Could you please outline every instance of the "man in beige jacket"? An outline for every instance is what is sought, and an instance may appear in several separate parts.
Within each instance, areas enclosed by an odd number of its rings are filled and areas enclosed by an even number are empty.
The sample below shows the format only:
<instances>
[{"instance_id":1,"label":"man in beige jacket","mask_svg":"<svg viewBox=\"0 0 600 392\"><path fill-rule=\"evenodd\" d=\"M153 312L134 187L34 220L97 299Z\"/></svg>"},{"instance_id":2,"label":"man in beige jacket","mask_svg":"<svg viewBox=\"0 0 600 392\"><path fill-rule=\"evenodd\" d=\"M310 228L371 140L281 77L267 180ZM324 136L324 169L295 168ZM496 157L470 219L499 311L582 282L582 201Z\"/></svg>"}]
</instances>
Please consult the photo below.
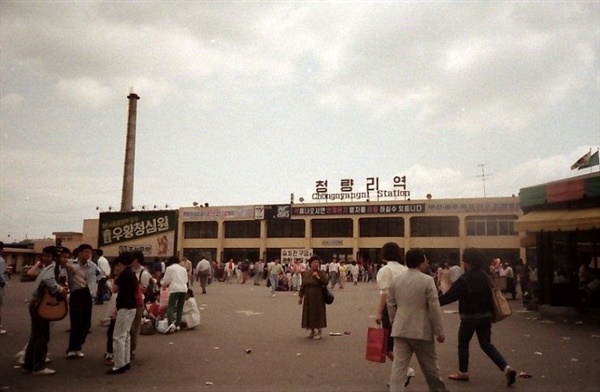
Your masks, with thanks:
<instances>
[{"instance_id":1,"label":"man in beige jacket","mask_svg":"<svg viewBox=\"0 0 600 392\"><path fill-rule=\"evenodd\" d=\"M422 249L411 249L406 254L405 260L408 270L394 277L388 291L387 300L388 311L392 325L391 335L394 340L394 357L390 382L390 392L404 392L404 383L408 366L413 353L415 353L428 384L430 391L443 392L448 391L440 375L435 346L434 335L441 344L445 340L442 322L442 312L439 304L436 286L433 278L425 273L428 265L428 261Z\"/></svg>"}]
</instances>

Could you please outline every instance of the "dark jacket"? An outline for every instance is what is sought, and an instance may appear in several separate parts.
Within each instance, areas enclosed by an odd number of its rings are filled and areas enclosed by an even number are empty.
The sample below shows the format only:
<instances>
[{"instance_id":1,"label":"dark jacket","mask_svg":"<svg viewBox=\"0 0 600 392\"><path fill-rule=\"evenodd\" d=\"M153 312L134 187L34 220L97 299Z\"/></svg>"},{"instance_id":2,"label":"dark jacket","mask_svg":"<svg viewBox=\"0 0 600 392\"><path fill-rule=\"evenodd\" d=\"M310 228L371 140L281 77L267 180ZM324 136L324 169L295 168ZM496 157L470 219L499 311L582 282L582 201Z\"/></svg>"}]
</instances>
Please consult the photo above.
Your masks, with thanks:
<instances>
[{"instance_id":1,"label":"dark jacket","mask_svg":"<svg viewBox=\"0 0 600 392\"><path fill-rule=\"evenodd\" d=\"M488 279L484 271L480 270L470 270L464 273L451 287L446 293L439 297L439 301L442 306L459 300L459 312L461 319L466 318L479 318L492 316L493 306L491 296L491 291L488 283Z\"/></svg>"}]
</instances>

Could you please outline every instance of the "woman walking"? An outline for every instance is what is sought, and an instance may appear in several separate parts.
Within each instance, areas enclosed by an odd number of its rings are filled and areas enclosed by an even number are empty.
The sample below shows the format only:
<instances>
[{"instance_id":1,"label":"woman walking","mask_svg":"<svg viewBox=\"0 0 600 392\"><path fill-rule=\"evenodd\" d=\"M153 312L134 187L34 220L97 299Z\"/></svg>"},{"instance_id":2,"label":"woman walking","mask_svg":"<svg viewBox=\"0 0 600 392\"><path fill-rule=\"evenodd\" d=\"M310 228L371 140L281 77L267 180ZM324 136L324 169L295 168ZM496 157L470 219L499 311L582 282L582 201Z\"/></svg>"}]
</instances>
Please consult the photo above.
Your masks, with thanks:
<instances>
[{"instance_id":1,"label":"woman walking","mask_svg":"<svg viewBox=\"0 0 600 392\"><path fill-rule=\"evenodd\" d=\"M501 354L491 342L491 323L493 311L491 291L486 274L483 269L484 256L480 250L473 248L466 248L463 253L463 260L466 271L439 300L442 306L459 300L459 312L461 321L458 334L459 372L449 375L450 380L469 381L469 344L475 332L477 335L480 347L486 354L505 375L508 387L516 382L516 371L511 368Z\"/></svg>"},{"instance_id":2,"label":"woman walking","mask_svg":"<svg viewBox=\"0 0 600 392\"><path fill-rule=\"evenodd\" d=\"M313 256L308 260L309 268L302 276L302 282L299 293L299 304L303 306L301 327L311 331L307 337L319 341L322 337L322 329L327 327L326 312L326 305L324 301L323 288L327 286L329 282L329 278L325 272L320 270L321 259L317 256Z\"/></svg>"}]
</instances>

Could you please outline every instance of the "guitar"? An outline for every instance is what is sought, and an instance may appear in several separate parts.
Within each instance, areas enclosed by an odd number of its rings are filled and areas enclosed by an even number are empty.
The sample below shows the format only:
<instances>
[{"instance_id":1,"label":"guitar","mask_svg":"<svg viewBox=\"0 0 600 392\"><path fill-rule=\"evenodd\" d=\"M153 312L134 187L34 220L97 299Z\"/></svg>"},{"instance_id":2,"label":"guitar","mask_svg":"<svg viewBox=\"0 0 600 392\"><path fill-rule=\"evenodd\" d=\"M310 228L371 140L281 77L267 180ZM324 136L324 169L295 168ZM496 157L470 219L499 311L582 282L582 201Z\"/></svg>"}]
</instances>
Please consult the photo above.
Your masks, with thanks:
<instances>
[{"instance_id":1,"label":"guitar","mask_svg":"<svg viewBox=\"0 0 600 392\"><path fill-rule=\"evenodd\" d=\"M40 293L38 302L36 306L36 313L41 318L50 321L56 321L64 319L68 313L68 304L65 298L58 293L52 294L45 284L40 284Z\"/></svg>"}]
</instances>

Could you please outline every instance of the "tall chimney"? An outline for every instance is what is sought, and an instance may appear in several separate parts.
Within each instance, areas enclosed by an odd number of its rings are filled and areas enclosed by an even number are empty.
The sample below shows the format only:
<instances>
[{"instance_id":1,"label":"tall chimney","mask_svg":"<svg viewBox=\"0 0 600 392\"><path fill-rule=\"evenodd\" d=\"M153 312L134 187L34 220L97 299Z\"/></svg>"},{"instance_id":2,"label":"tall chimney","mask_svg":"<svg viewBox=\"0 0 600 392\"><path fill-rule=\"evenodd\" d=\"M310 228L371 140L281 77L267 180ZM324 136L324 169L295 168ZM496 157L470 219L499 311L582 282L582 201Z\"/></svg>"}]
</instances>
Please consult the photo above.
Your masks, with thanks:
<instances>
[{"instance_id":1,"label":"tall chimney","mask_svg":"<svg viewBox=\"0 0 600 392\"><path fill-rule=\"evenodd\" d=\"M135 162L136 123L137 111L137 102L140 98L137 94L133 93L133 87L128 95L129 103L126 146L124 166L121 203L121 212L132 211L133 207L134 172Z\"/></svg>"}]
</instances>

